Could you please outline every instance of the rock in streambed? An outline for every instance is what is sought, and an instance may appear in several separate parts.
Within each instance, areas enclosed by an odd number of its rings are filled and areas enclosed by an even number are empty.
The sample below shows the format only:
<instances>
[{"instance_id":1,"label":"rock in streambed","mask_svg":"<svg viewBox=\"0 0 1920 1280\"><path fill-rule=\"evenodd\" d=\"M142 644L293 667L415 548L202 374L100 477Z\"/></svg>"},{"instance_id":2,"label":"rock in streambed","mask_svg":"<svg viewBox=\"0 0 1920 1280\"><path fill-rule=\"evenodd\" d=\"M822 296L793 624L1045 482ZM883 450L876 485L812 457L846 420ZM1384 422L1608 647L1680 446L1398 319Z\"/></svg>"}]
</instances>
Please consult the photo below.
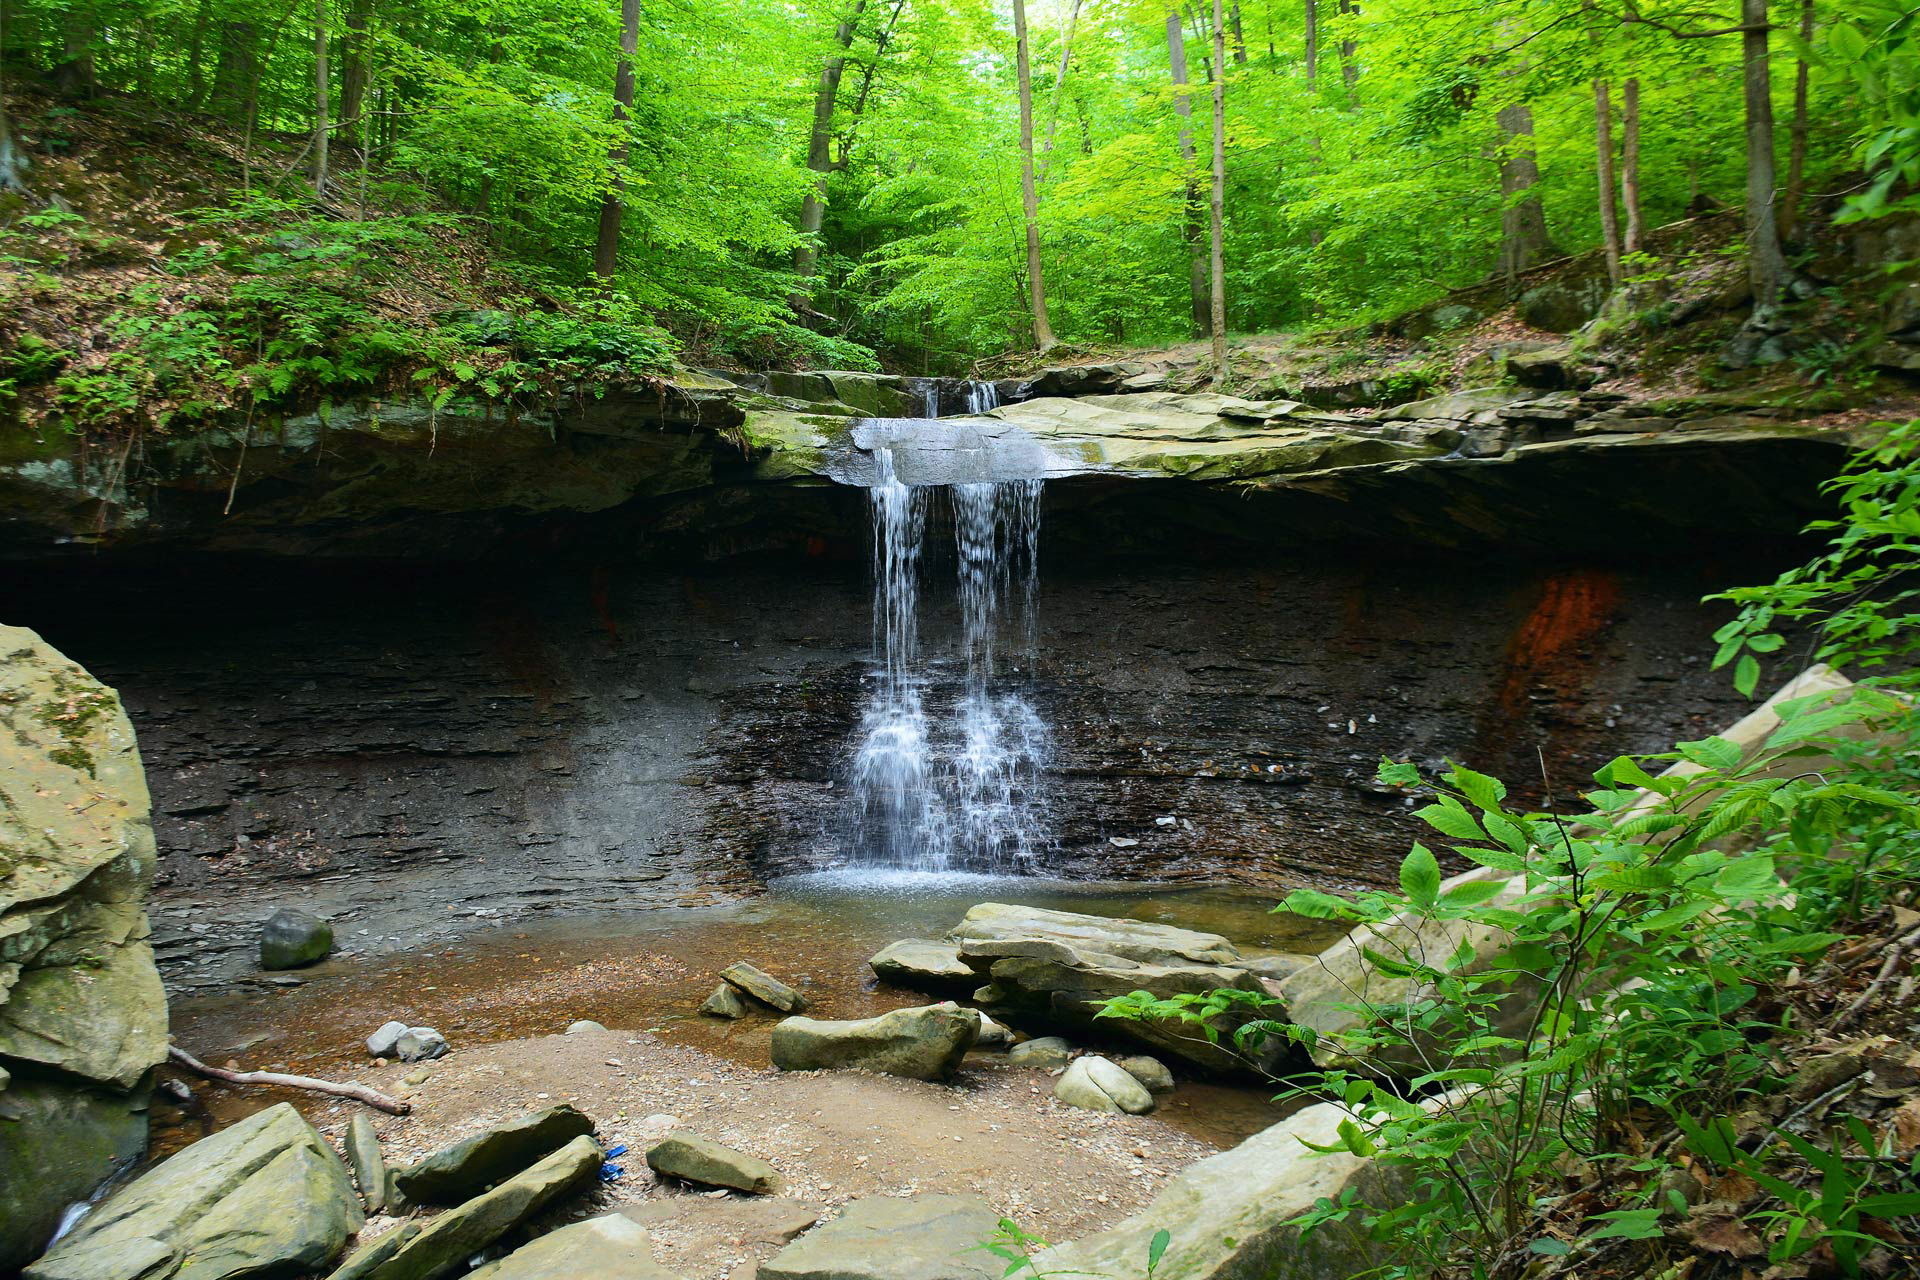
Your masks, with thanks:
<instances>
[{"instance_id":1,"label":"rock in streambed","mask_svg":"<svg viewBox=\"0 0 1920 1280\"><path fill-rule=\"evenodd\" d=\"M773 1064L781 1070L855 1069L925 1080L949 1079L979 1035L980 1013L946 1001L935 1005L901 1009L864 1020L832 1021L798 1017L785 1018L774 1028L771 1046Z\"/></svg>"},{"instance_id":2,"label":"rock in streambed","mask_svg":"<svg viewBox=\"0 0 1920 1280\"><path fill-rule=\"evenodd\" d=\"M1146 1086L1114 1062L1096 1055L1087 1055L1074 1060L1055 1086L1055 1097L1069 1105L1088 1110L1111 1113L1144 1114L1153 1110L1156 1104Z\"/></svg>"},{"instance_id":3,"label":"rock in streambed","mask_svg":"<svg viewBox=\"0 0 1920 1280\"><path fill-rule=\"evenodd\" d=\"M798 1013L805 1010L807 1002L797 990L749 963L742 961L729 965L720 975L729 984L760 1002L784 1013Z\"/></svg>"},{"instance_id":4,"label":"rock in streambed","mask_svg":"<svg viewBox=\"0 0 1920 1280\"><path fill-rule=\"evenodd\" d=\"M574 1140L593 1133L593 1121L572 1106L563 1104L524 1116L434 1152L413 1165L393 1171L391 1184L411 1203L455 1205L484 1192Z\"/></svg>"}]
</instances>

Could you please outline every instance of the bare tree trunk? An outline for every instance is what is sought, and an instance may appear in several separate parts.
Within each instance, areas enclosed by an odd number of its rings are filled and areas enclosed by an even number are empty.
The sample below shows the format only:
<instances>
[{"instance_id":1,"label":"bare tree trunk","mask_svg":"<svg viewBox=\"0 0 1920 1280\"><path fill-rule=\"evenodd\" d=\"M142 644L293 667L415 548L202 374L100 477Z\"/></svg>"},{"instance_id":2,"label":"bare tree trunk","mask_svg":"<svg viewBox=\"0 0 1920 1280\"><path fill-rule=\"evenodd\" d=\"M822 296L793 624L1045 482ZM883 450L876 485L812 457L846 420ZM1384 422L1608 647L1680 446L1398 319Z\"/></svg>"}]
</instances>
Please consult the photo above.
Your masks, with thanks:
<instances>
[{"instance_id":1,"label":"bare tree trunk","mask_svg":"<svg viewBox=\"0 0 1920 1280\"><path fill-rule=\"evenodd\" d=\"M610 167L613 172L601 206L594 258L594 272L602 283L610 282L616 269L624 206L620 170L628 156L627 125L634 99L635 87L633 64L637 49L640 0L622 0L621 52L616 66L614 119L617 135L609 154Z\"/></svg>"},{"instance_id":2,"label":"bare tree trunk","mask_svg":"<svg viewBox=\"0 0 1920 1280\"><path fill-rule=\"evenodd\" d=\"M1024 0L1012 0L1016 39L1016 66L1020 121L1020 142L1022 153L1022 199L1025 230L1026 262L1034 342L1039 351L1045 352L1057 345L1049 322L1043 277L1034 156L1034 140L1029 43Z\"/></svg>"},{"instance_id":3,"label":"bare tree trunk","mask_svg":"<svg viewBox=\"0 0 1920 1280\"><path fill-rule=\"evenodd\" d=\"M1769 24L1767 0L1742 0L1743 83L1746 117L1746 234L1749 256L1749 274L1756 312L1771 307L1782 298L1787 272L1776 215L1776 175L1768 45Z\"/></svg>"},{"instance_id":4,"label":"bare tree trunk","mask_svg":"<svg viewBox=\"0 0 1920 1280\"><path fill-rule=\"evenodd\" d=\"M1215 387L1224 385L1227 375L1223 234L1223 215L1225 179L1224 26L1221 0L1213 0L1213 42L1214 64L1218 70L1213 80L1212 103L1212 162L1209 233L1210 243L1210 327Z\"/></svg>"},{"instance_id":5,"label":"bare tree trunk","mask_svg":"<svg viewBox=\"0 0 1920 1280\"><path fill-rule=\"evenodd\" d=\"M340 123L345 138L365 157L369 150L368 141L371 135L361 118L366 108L366 92L371 73L371 48L369 32L374 7L373 0L350 0L346 16L341 88Z\"/></svg>"},{"instance_id":6,"label":"bare tree trunk","mask_svg":"<svg viewBox=\"0 0 1920 1280\"><path fill-rule=\"evenodd\" d=\"M1245 65L1248 59L1239 3L1235 0L1230 9L1229 23L1233 38L1233 60L1236 65ZM1222 55L1216 51L1216 63Z\"/></svg>"},{"instance_id":7,"label":"bare tree trunk","mask_svg":"<svg viewBox=\"0 0 1920 1280\"><path fill-rule=\"evenodd\" d=\"M1595 102L1598 199L1609 282L1612 289L1618 290L1623 282L1621 229L1616 190L1616 175L1610 91L1606 80L1597 78L1593 82Z\"/></svg>"},{"instance_id":8,"label":"bare tree trunk","mask_svg":"<svg viewBox=\"0 0 1920 1280\"><path fill-rule=\"evenodd\" d=\"M1350 108L1359 106L1356 91L1359 69L1357 61L1357 43L1351 36L1350 32L1344 32L1339 51L1344 86L1348 90ZM1360 11L1357 0L1339 0L1339 13L1344 17L1357 16Z\"/></svg>"},{"instance_id":9,"label":"bare tree trunk","mask_svg":"<svg viewBox=\"0 0 1920 1280\"><path fill-rule=\"evenodd\" d=\"M818 254L816 239L824 222L826 179L832 168L832 125L839 86L844 73L845 61L844 51L850 47L859 18L868 0L856 0L852 12L836 26L835 40L841 52L828 56L822 67L816 93L806 166L818 175L813 190L809 191L803 202L799 228L804 241L795 251L795 269L802 277L811 277L816 269Z\"/></svg>"},{"instance_id":10,"label":"bare tree trunk","mask_svg":"<svg viewBox=\"0 0 1920 1280\"><path fill-rule=\"evenodd\" d=\"M1639 185L1640 123L1639 79L1630 76L1623 84L1621 188L1625 214L1624 252L1628 255L1640 252L1643 247L1643 227Z\"/></svg>"},{"instance_id":11,"label":"bare tree trunk","mask_svg":"<svg viewBox=\"0 0 1920 1280\"><path fill-rule=\"evenodd\" d=\"M1304 51L1306 80L1310 92L1316 86L1319 57L1319 29L1317 0L1305 0L1304 10L1305 44Z\"/></svg>"},{"instance_id":12,"label":"bare tree trunk","mask_svg":"<svg viewBox=\"0 0 1920 1280\"><path fill-rule=\"evenodd\" d=\"M1503 136L1500 158L1500 173L1502 196L1502 254L1501 271L1511 285L1520 273L1555 255L1537 188L1540 176L1534 149L1534 129L1530 106L1517 102L1501 109L1496 117Z\"/></svg>"},{"instance_id":13,"label":"bare tree trunk","mask_svg":"<svg viewBox=\"0 0 1920 1280\"><path fill-rule=\"evenodd\" d=\"M1193 334L1200 337L1209 331L1211 308L1208 269L1201 240L1200 201L1196 176L1197 160L1191 125L1191 100L1186 90L1188 74L1184 35L1179 12L1169 9L1166 23L1171 73L1176 90L1174 105L1179 121L1179 144L1186 177L1183 228L1183 236L1189 251L1190 273L1190 311Z\"/></svg>"},{"instance_id":14,"label":"bare tree trunk","mask_svg":"<svg viewBox=\"0 0 1920 1280\"><path fill-rule=\"evenodd\" d=\"M1042 158L1040 167L1039 180L1044 183L1055 143L1059 118L1059 107L1070 65L1071 50L1082 0L1073 0L1062 46L1059 69L1050 104L1048 125L1041 149Z\"/></svg>"},{"instance_id":15,"label":"bare tree trunk","mask_svg":"<svg viewBox=\"0 0 1920 1280\"><path fill-rule=\"evenodd\" d=\"M1780 231L1783 238L1793 234L1797 224L1803 199L1809 128L1809 65L1804 56L1796 57L1792 118L1789 126L1790 132L1788 173L1780 217ZM1814 0L1802 0L1799 27L1801 48L1810 47L1814 32Z\"/></svg>"},{"instance_id":16,"label":"bare tree trunk","mask_svg":"<svg viewBox=\"0 0 1920 1280\"><path fill-rule=\"evenodd\" d=\"M316 195L324 196L329 174L330 99L331 95L328 40L328 17L326 0L314 0L314 53L315 61L314 84L315 88L312 144L313 160L313 182Z\"/></svg>"},{"instance_id":17,"label":"bare tree trunk","mask_svg":"<svg viewBox=\"0 0 1920 1280\"><path fill-rule=\"evenodd\" d=\"M205 91L204 58L205 37L211 0L201 0L197 7L188 49L186 75L187 85L186 105L189 111L198 111L203 104Z\"/></svg>"}]
</instances>

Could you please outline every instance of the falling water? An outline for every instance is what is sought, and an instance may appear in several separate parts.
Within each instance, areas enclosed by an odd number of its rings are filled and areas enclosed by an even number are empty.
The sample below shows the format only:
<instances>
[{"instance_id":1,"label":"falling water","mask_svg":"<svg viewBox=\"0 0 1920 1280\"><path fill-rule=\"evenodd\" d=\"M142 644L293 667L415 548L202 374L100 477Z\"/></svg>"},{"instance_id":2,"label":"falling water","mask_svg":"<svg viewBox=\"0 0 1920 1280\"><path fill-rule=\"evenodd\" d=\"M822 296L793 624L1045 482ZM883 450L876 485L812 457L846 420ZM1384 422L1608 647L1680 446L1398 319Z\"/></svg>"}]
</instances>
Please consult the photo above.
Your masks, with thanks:
<instances>
[{"instance_id":1,"label":"falling water","mask_svg":"<svg viewBox=\"0 0 1920 1280\"><path fill-rule=\"evenodd\" d=\"M1030 676L1035 648L1034 618L1042 481L1024 480L914 487L899 480L892 444L873 449L874 627L876 659L852 768L859 860L870 865L933 871L1019 872L1030 868L1042 844L1038 771L1049 747L1046 726L1013 682ZM921 551L933 498L944 495L953 520L960 622L959 681L952 679L952 658L922 659L918 642ZM992 406L991 383L969 391L969 410Z\"/></svg>"}]
</instances>

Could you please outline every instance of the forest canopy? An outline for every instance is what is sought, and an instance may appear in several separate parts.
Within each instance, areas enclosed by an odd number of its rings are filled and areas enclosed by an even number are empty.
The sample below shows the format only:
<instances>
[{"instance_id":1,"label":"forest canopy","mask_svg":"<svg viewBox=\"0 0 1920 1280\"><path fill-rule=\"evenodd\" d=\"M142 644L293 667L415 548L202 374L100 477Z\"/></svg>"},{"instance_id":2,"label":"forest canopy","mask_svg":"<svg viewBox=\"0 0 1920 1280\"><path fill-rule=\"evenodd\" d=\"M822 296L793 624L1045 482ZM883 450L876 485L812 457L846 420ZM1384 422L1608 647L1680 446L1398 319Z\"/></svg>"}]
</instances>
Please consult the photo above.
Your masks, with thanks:
<instances>
[{"instance_id":1,"label":"forest canopy","mask_svg":"<svg viewBox=\"0 0 1920 1280\"><path fill-rule=\"evenodd\" d=\"M1647 268L1647 230L1701 208L1745 206L1760 298L1785 286L1797 222L1897 208L1920 163L1912 16L1887 0L1728 0L1715 7L1661 0L1255 0L1143 4L1136 0L708 0L304 0L0 0L0 63L10 92L29 82L66 99L124 97L233 129L249 149L275 142L278 158L222 198L235 203L295 182L336 219L432 210L481 240L531 298L591 298L605 316L662 325L677 345L718 361L947 369L1036 342L1158 344L1208 332L1210 160L1220 90L1219 271L1225 329L1247 332L1366 320L1574 251L1607 245L1617 281ZM0 131L0 186L20 178L28 150ZM1031 218L1023 208L1023 170L1031 164Z\"/></svg>"}]
</instances>

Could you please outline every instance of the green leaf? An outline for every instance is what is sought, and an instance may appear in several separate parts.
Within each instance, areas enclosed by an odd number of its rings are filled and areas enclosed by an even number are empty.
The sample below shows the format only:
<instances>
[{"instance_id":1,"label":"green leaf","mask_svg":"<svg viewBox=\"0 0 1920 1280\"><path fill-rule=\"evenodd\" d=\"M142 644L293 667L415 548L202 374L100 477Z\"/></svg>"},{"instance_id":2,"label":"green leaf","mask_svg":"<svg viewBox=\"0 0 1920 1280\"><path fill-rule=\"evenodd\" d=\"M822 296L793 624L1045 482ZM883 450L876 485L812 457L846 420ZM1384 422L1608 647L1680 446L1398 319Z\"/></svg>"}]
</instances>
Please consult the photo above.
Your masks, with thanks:
<instances>
[{"instance_id":1,"label":"green leaf","mask_svg":"<svg viewBox=\"0 0 1920 1280\"><path fill-rule=\"evenodd\" d=\"M1685 759L1707 768L1722 771L1733 769L1739 765L1742 759L1742 751L1738 745L1723 737L1716 736L1697 741L1677 743L1677 749Z\"/></svg>"},{"instance_id":2,"label":"green leaf","mask_svg":"<svg viewBox=\"0 0 1920 1280\"><path fill-rule=\"evenodd\" d=\"M1148 1271L1151 1275L1164 1255L1171 1239L1170 1231L1164 1227L1155 1232L1149 1243L1147 1265Z\"/></svg>"},{"instance_id":3,"label":"green leaf","mask_svg":"<svg viewBox=\"0 0 1920 1280\"><path fill-rule=\"evenodd\" d=\"M1438 803L1427 806L1417 811L1415 815L1443 834L1456 839L1483 840L1487 838L1479 824L1457 800L1449 796L1442 797Z\"/></svg>"},{"instance_id":4,"label":"green leaf","mask_svg":"<svg viewBox=\"0 0 1920 1280\"><path fill-rule=\"evenodd\" d=\"M1403 890L1415 905L1424 909L1432 907L1438 897L1442 877L1436 857L1425 846L1416 843L1401 865L1399 872L1399 881Z\"/></svg>"},{"instance_id":5,"label":"green leaf","mask_svg":"<svg viewBox=\"0 0 1920 1280\"><path fill-rule=\"evenodd\" d=\"M1571 1246L1566 1242L1552 1237L1543 1237L1529 1242L1528 1251L1537 1255L1551 1257L1568 1256L1571 1252Z\"/></svg>"},{"instance_id":6,"label":"green leaf","mask_svg":"<svg viewBox=\"0 0 1920 1280\"><path fill-rule=\"evenodd\" d=\"M1608 1220L1604 1226L1588 1234L1586 1238L1595 1241L1614 1238L1641 1240L1658 1238L1665 1233L1660 1223L1661 1210L1657 1208L1620 1210L1594 1215L1598 1218Z\"/></svg>"},{"instance_id":7,"label":"green leaf","mask_svg":"<svg viewBox=\"0 0 1920 1280\"><path fill-rule=\"evenodd\" d=\"M1503 783L1494 778L1463 767L1456 767L1449 776L1451 781L1471 802L1482 810L1493 811L1498 810L1500 802L1508 791Z\"/></svg>"},{"instance_id":8,"label":"green leaf","mask_svg":"<svg viewBox=\"0 0 1920 1280\"><path fill-rule=\"evenodd\" d=\"M1759 660L1750 653L1742 655L1736 665L1733 680L1734 688L1743 695L1749 697L1753 697L1759 681L1761 673Z\"/></svg>"}]
</instances>

